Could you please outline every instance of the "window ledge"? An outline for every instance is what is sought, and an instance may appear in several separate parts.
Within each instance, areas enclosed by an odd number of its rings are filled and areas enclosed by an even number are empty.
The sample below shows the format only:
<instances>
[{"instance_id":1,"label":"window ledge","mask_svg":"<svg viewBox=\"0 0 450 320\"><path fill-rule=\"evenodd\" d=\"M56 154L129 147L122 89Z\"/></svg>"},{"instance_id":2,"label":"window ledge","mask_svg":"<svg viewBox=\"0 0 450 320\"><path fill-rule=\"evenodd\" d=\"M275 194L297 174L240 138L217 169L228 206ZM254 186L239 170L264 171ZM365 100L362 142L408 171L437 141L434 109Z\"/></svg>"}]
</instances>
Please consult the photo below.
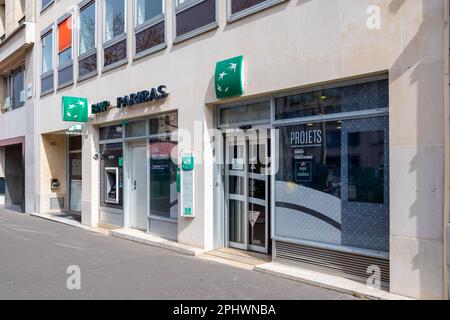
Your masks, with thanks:
<instances>
[{"instance_id":1,"label":"window ledge","mask_svg":"<svg viewBox=\"0 0 450 320\"><path fill-rule=\"evenodd\" d=\"M40 98L42 98L49 95L54 93L54 88L47 90L40 93Z\"/></svg>"},{"instance_id":2,"label":"window ledge","mask_svg":"<svg viewBox=\"0 0 450 320\"><path fill-rule=\"evenodd\" d=\"M12 108L9 110L2 110L0 114L0 115L4 115L9 114L7 115L14 113L14 112L22 109L25 105L24 103L22 106L16 108Z\"/></svg>"},{"instance_id":3,"label":"window ledge","mask_svg":"<svg viewBox=\"0 0 450 320\"><path fill-rule=\"evenodd\" d=\"M98 71L97 70L92 72L91 72L87 74L80 76L79 74L77 81L77 83L79 83L91 78L96 77L98 75Z\"/></svg>"},{"instance_id":4,"label":"window ledge","mask_svg":"<svg viewBox=\"0 0 450 320\"><path fill-rule=\"evenodd\" d=\"M285 1L286 0L269 0L269 1L261 3L250 8L246 9L234 14L231 14L231 9L230 2L228 2L229 10L230 10L227 18L227 23L231 23L238 20L266 9L281 3Z\"/></svg>"},{"instance_id":5,"label":"window ledge","mask_svg":"<svg viewBox=\"0 0 450 320\"><path fill-rule=\"evenodd\" d=\"M174 40L173 39L173 44L177 44L185 41L192 38L208 32L214 29L218 28L218 24L216 20L215 22L190 32L181 36L176 36Z\"/></svg>"},{"instance_id":6,"label":"window ledge","mask_svg":"<svg viewBox=\"0 0 450 320\"><path fill-rule=\"evenodd\" d=\"M167 48L167 44L165 43L163 43L158 45L143 51L139 53L135 53L133 57L133 61L135 61L150 55L163 50Z\"/></svg>"},{"instance_id":7,"label":"window ledge","mask_svg":"<svg viewBox=\"0 0 450 320\"><path fill-rule=\"evenodd\" d=\"M128 64L128 57L119 61L107 66L103 66L102 73L105 73L112 70L120 67L124 65Z\"/></svg>"},{"instance_id":8,"label":"window ledge","mask_svg":"<svg viewBox=\"0 0 450 320\"><path fill-rule=\"evenodd\" d=\"M57 90L61 90L70 86L73 85L74 81L72 80L70 81L69 81L60 85L58 85Z\"/></svg>"}]
</instances>

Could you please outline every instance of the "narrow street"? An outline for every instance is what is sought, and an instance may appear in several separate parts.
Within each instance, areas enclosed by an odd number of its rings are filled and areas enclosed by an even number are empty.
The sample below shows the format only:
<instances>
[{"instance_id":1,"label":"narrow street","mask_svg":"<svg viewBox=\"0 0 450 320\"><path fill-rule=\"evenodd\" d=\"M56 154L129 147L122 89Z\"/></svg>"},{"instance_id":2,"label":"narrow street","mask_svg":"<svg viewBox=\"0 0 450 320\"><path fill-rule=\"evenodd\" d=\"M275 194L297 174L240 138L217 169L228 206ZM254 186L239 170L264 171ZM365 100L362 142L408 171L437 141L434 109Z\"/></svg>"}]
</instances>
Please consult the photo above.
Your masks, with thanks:
<instances>
[{"instance_id":1,"label":"narrow street","mask_svg":"<svg viewBox=\"0 0 450 320\"><path fill-rule=\"evenodd\" d=\"M107 236L21 214L0 209L0 299L186 299L190 300L213 299L242 299L246 300L269 299L353 299L352 296L288 280L213 262L194 257L180 255L176 253ZM81 290L67 290L66 281L70 275L66 273L67 268L74 265L79 266L81 273Z\"/></svg>"}]
</instances>

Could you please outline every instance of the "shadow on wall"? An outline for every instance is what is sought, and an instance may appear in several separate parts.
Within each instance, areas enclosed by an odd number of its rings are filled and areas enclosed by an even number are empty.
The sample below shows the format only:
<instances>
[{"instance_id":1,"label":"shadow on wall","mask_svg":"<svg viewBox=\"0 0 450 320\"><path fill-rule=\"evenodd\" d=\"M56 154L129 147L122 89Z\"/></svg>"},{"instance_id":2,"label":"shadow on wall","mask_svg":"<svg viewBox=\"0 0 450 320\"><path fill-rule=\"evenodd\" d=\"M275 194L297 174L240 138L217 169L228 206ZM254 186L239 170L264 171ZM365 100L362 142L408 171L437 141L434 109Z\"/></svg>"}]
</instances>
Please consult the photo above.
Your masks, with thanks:
<instances>
[{"instance_id":1,"label":"shadow on wall","mask_svg":"<svg viewBox=\"0 0 450 320\"><path fill-rule=\"evenodd\" d=\"M4 149L3 167L4 171L4 207L19 212L24 212L24 172L23 151L22 144L6 146Z\"/></svg>"},{"instance_id":2,"label":"shadow on wall","mask_svg":"<svg viewBox=\"0 0 450 320\"><path fill-rule=\"evenodd\" d=\"M391 268L394 278L403 280L397 280L393 290L416 298L439 299L444 296L444 263L443 259L444 195L444 142L442 133L444 129L443 87L444 67L442 59L436 59L436 50L441 45L429 35L437 33L433 16L438 12L444 12L444 0L421 0L420 1L392 0L388 8L392 15L402 15L401 31L403 39L408 38L409 26L415 26L414 20L409 24L407 13L401 11L414 9L422 10L422 21L415 35L406 43L402 45L401 51L390 70L390 88L398 93L402 87L404 101L394 105L402 110L393 110L391 105L391 118L390 125L399 135L391 136L391 154L396 156L395 162L399 168L399 161L407 159L408 172L403 172L403 177L415 181L412 185L399 185L395 186L397 198L393 201L408 201L409 196L414 198L407 215L405 203L397 203L390 208L398 208L395 214L399 219L390 218L398 225L391 227L392 235L398 236L391 251L395 250L397 262ZM417 119L416 124L404 122L408 119ZM408 127L417 130L414 142L414 131L406 132ZM416 97L411 97L412 89L416 91ZM410 104L409 102L417 103L417 108ZM398 178L399 171L393 174ZM399 199L400 193L406 196ZM440 56L445 51L441 48ZM430 168L437 168L434 173Z\"/></svg>"},{"instance_id":3,"label":"shadow on wall","mask_svg":"<svg viewBox=\"0 0 450 320\"><path fill-rule=\"evenodd\" d=\"M42 158L41 192L44 195L58 195L58 197L64 197L64 207L60 209L65 211L67 201L66 196L67 192L66 181L67 171L66 167L67 159L67 149L66 136L63 134L50 134L42 136L42 144L44 157ZM58 179L60 185L56 188L51 187L51 179ZM52 209L51 202L48 206L48 208ZM56 210L59 208L52 208Z\"/></svg>"}]
</instances>

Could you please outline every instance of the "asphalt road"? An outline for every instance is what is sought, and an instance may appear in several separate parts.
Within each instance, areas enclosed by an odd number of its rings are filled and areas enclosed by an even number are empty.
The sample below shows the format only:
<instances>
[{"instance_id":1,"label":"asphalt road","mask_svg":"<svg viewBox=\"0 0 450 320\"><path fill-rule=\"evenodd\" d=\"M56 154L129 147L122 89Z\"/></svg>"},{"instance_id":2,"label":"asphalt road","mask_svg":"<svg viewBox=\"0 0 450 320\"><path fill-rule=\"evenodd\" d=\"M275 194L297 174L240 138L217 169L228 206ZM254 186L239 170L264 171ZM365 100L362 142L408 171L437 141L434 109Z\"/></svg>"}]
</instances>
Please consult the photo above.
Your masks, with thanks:
<instances>
[{"instance_id":1,"label":"asphalt road","mask_svg":"<svg viewBox=\"0 0 450 320\"><path fill-rule=\"evenodd\" d=\"M268 299L354 299L351 296L285 279L256 272L245 270L195 257L184 256L173 252L99 234L41 219L0 209L0 299L184 299L191 300L214 299L241 299L245 300ZM66 283L69 276L67 268L74 265L80 268L80 290L69 290Z\"/></svg>"}]
</instances>

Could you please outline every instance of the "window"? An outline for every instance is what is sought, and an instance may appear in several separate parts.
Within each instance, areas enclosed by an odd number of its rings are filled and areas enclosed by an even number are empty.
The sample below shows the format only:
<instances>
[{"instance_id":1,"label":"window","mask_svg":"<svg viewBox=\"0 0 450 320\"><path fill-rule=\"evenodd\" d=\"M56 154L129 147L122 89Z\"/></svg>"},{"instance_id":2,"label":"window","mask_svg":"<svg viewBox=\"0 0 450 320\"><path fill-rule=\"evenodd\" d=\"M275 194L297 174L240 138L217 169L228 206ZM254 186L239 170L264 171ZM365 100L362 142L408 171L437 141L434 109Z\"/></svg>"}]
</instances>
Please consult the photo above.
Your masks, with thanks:
<instances>
[{"instance_id":1,"label":"window","mask_svg":"<svg viewBox=\"0 0 450 320\"><path fill-rule=\"evenodd\" d=\"M73 83L73 70L72 47L72 16L64 18L58 22L58 86L59 88Z\"/></svg>"},{"instance_id":2,"label":"window","mask_svg":"<svg viewBox=\"0 0 450 320\"><path fill-rule=\"evenodd\" d=\"M164 0L136 0L136 26L139 26L160 15L163 14L163 10Z\"/></svg>"},{"instance_id":3,"label":"window","mask_svg":"<svg viewBox=\"0 0 450 320\"><path fill-rule=\"evenodd\" d=\"M154 52L165 47L164 0L135 0L136 7L135 18L136 25L135 28L135 57L143 56L146 54Z\"/></svg>"},{"instance_id":4,"label":"window","mask_svg":"<svg viewBox=\"0 0 450 320\"><path fill-rule=\"evenodd\" d=\"M60 23L58 25L58 49L59 65L60 67L66 65L71 62L72 58L72 17L68 17Z\"/></svg>"},{"instance_id":5,"label":"window","mask_svg":"<svg viewBox=\"0 0 450 320\"><path fill-rule=\"evenodd\" d=\"M388 105L389 93L386 80L374 80L367 82L359 82L352 85L335 86L325 90L311 90L295 97L289 96L281 99L282 108L277 110L277 115L291 120L279 124L278 163L275 186L275 238L291 239L293 241L308 241L324 243L360 250L367 250L389 253L389 130ZM374 112L373 108L378 106L386 107ZM323 113L323 117L311 118L319 113ZM348 111L359 111L355 118L355 113L349 114ZM333 101L322 102L329 99Z\"/></svg>"},{"instance_id":6,"label":"window","mask_svg":"<svg viewBox=\"0 0 450 320\"><path fill-rule=\"evenodd\" d=\"M44 94L53 91L53 85L54 80L53 69L53 34L52 27L49 27L47 32L43 33L41 36L42 49L41 52L42 56L41 75L41 94Z\"/></svg>"},{"instance_id":7,"label":"window","mask_svg":"<svg viewBox=\"0 0 450 320\"><path fill-rule=\"evenodd\" d=\"M101 127L100 130L100 140L107 140L122 139L123 137L123 129L122 125L115 125L113 126Z\"/></svg>"},{"instance_id":8,"label":"window","mask_svg":"<svg viewBox=\"0 0 450 320\"><path fill-rule=\"evenodd\" d=\"M105 0L104 23L104 27L105 31L104 36L104 67L114 68L113 67L125 62L127 56L126 35L125 31L126 17L125 5L126 1L122 0Z\"/></svg>"},{"instance_id":9,"label":"window","mask_svg":"<svg viewBox=\"0 0 450 320\"><path fill-rule=\"evenodd\" d=\"M125 130L125 137L127 138L131 138L146 137L146 121L144 120L142 121L135 121L124 124Z\"/></svg>"},{"instance_id":10,"label":"window","mask_svg":"<svg viewBox=\"0 0 450 320\"><path fill-rule=\"evenodd\" d=\"M376 203L380 204L384 203L384 131L380 130L372 131L354 132L348 133L347 141L348 149L348 197L350 202Z\"/></svg>"},{"instance_id":11,"label":"window","mask_svg":"<svg viewBox=\"0 0 450 320\"><path fill-rule=\"evenodd\" d=\"M54 1L55 0L41 0L41 12L50 6Z\"/></svg>"},{"instance_id":12,"label":"window","mask_svg":"<svg viewBox=\"0 0 450 320\"><path fill-rule=\"evenodd\" d=\"M345 112L351 112L368 110L373 109L381 109L388 108L388 80L380 80L376 81L353 85L306 92L300 94L276 98L276 120L283 120L302 117L320 116ZM368 94L373 98L367 99Z\"/></svg>"},{"instance_id":13,"label":"window","mask_svg":"<svg viewBox=\"0 0 450 320\"><path fill-rule=\"evenodd\" d=\"M255 103L247 104L242 104L238 106L232 107L225 107L219 109L219 125L224 127L239 124L253 122L251 123L260 122L270 122L270 111L271 109L270 102L264 102Z\"/></svg>"},{"instance_id":14,"label":"window","mask_svg":"<svg viewBox=\"0 0 450 320\"><path fill-rule=\"evenodd\" d=\"M18 13L17 11L17 16L19 24L22 24L25 20L25 15L26 13L25 8L26 10L25 4L25 0L21 0L19 1L18 2L17 7Z\"/></svg>"},{"instance_id":15,"label":"window","mask_svg":"<svg viewBox=\"0 0 450 320\"><path fill-rule=\"evenodd\" d=\"M175 113L165 114L151 118L149 123L150 127L150 134L148 142L148 147L150 158L149 165L150 163L150 195L149 199L150 203L150 216L156 217L160 217L174 220L178 218L178 195L176 185L176 179L178 162L177 157L177 142L173 141L171 133L176 130L178 119L176 111Z\"/></svg>"},{"instance_id":16,"label":"window","mask_svg":"<svg viewBox=\"0 0 450 320\"><path fill-rule=\"evenodd\" d=\"M228 0L228 20L231 21L236 20L240 18L245 16L267 8L271 6L279 3L285 0Z\"/></svg>"},{"instance_id":17,"label":"window","mask_svg":"<svg viewBox=\"0 0 450 320\"><path fill-rule=\"evenodd\" d=\"M93 1L80 8L79 21L79 53L78 57L79 65L79 78L84 79L90 76L97 74L97 61L96 38L96 2Z\"/></svg>"},{"instance_id":18,"label":"window","mask_svg":"<svg viewBox=\"0 0 450 320\"><path fill-rule=\"evenodd\" d=\"M24 75L24 67L23 65L11 71L7 76L3 77L3 94L4 98L2 111L4 112L16 109L21 107L25 104Z\"/></svg>"},{"instance_id":19,"label":"window","mask_svg":"<svg viewBox=\"0 0 450 320\"><path fill-rule=\"evenodd\" d=\"M4 2L0 4L0 43L6 38L5 31L6 19L5 21L6 15L5 16L6 11L5 2L3 1Z\"/></svg>"},{"instance_id":20,"label":"window","mask_svg":"<svg viewBox=\"0 0 450 320\"><path fill-rule=\"evenodd\" d=\"M176 5L175 12L175 42L179 42L217 27L216 14L216 0L175 0Z\"/></svg>"}]
</instances>

